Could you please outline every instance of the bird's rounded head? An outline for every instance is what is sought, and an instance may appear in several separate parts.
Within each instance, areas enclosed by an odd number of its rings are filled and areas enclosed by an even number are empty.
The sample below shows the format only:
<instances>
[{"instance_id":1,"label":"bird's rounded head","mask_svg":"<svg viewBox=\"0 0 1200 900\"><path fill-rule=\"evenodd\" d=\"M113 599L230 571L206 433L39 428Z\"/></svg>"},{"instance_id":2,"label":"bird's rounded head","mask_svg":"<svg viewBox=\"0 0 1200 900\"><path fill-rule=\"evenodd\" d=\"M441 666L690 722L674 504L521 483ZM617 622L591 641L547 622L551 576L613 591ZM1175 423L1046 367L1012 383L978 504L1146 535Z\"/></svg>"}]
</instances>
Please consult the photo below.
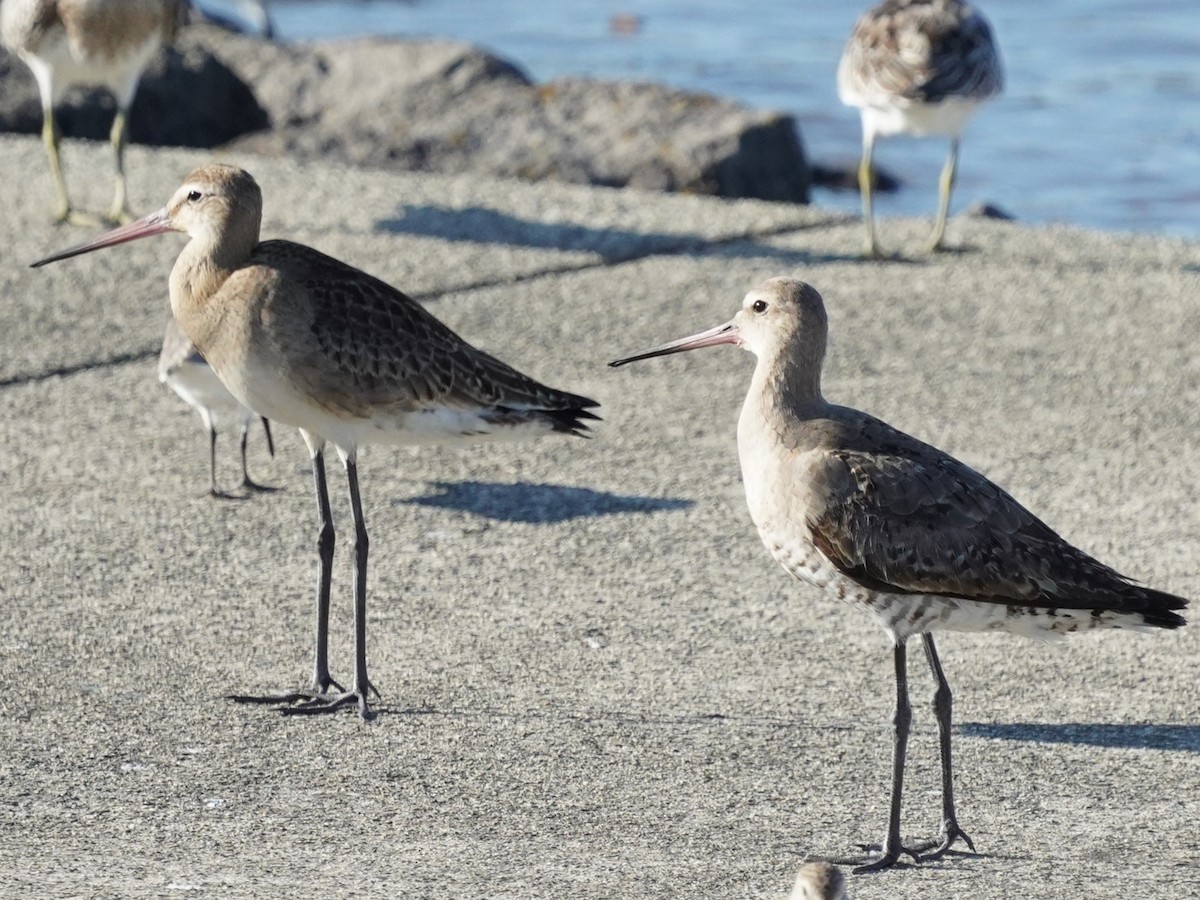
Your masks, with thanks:
<instances>
[{"instance_id":1,"label":"bird's rounded head","mask_svg":"<svg viewBox=\"0 0 1200 900\"><path fill-rule=\"evenodd\" d=\"M794 350L791 345L799 341L803 346L815 349L823 356L828 326L823 300L818 291L806 282L784 277L776 277L760 283L745 295L741 309L733 319L742 346L761 358L774 356L782 352Z\"/></svg>"},{"instance_id":2,"label":"bird's rounded head","mask_svg":"<svg viewBox=\"0 0 1200 900\"><path fill-rule=\"evenodd\" d=\"M225 164L208 164L192 171L172 196L165 209L174 229L215 243L237 236L250 241L250 247L257 243L261 220L262 200L261 190L253 177L243 169Z\"/></svg>"}]
</instances>

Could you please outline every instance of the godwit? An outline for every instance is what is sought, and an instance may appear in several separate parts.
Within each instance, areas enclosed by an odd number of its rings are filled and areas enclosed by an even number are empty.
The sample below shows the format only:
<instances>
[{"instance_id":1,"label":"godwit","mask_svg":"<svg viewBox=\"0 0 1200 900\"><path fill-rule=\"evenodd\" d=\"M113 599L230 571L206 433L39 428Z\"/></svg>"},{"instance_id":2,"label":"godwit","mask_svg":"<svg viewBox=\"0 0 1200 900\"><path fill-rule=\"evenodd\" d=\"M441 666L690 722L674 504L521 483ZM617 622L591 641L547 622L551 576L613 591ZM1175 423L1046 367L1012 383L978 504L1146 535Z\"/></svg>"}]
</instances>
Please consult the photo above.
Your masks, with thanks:
<instances>
[{"instance_id":1,"label":"godwit","mask_svg":"<svg viewBox=\"0 0 1200 900\"><path fill-rule=\"evenodd\" d=\"M172 41L184 8L184 0L4 0L0 5L0 37L5 47L19 56L30 68L38 84L44 116L43 137L49 154L51 170L59 197L57 220L94 225L95 220L71 208L59 156L60 135L52 109L69 86L98 84L108 88L114 96L117 108L110 136L116 163L116 190L108 218L113 221L129 221L123 160L128 115L142 71L160 48Z\"/></svg>"},{"instance_id":2,"label":"godwit","mask_svg":"<svg viewBox=\"0 0 1200 900\"><path fill-rule=\"evenodd\" d=\"M979 12L960 0L886 0L859 18L841 56L837 77L839 97L843 103L860 109L863 137L863 151L859 174L868 256L879 256L872 213L872 156L876 137L905 133L917 136L935 135L951 138L950 151L939 182L939 213L928 245L934 251L942 249L962 130L979 105L1001 92L1003 79L1000 58L989 25Z\"/></svg>"},{"instance_id":3,"label":"godwit","mask_svg":"<svg viewBox=\"0 0 1200 900\"><path fill-rule=\"evenodd\" d=\"M873 871L894 865L902 851L917 859L941 857L958 839L975 849L955 817L951 759L951 693L935 649L932 630L1002 631L1044 638L1097 628L1178 628L1186 599L1140 586L1072 546L996 485L955 459L863 412L827 403L820 382L827 337L827 319L821 295L806 283L777 277L748 292L739 313L726 325L616 361L612 365L719 344L741 345L758 357L738 426L739 455L750 513L767 548L789 573L876 615L889 633L893 644L896 690L890 818L880 857L854 871ZM913 850L900 845L901 784L911 715L907 692L906 641L919 633L936 686L933 706L939 726L943 814L940 840Z\"/></svg>"},{"instance_id":4,"label":"godwit","mask_svg":"<svg viewBox=\"0 0 1200 900\"><path fill-rule=\"evenodd\" d=\"M212 370L172 316L169 320L160 354L158 370L160 381L168 385L178 396L199 413L209 434L210 458L210 495L219 499L233 496L217 488L216 448L218 431L231 425L239 425L242 478L240 487L252 491L271 491L275 489L255 483L249 476L247 465L248 428L251 422L260 417L237 401ZM274 457L274 447L268 419L261 417L270 455Z\"/></svg>"},{"instance_id":5,"label":"godwit","mask_svg":"<svg viewBox=\"0 0 1200 900\"><path fill-rule=\"evenodd\" d=\"M845 890L845 878L837 867L827 862L811 862L802 866L797 875L789 900L849 900Z\"/></svg>"},{"instance_id":6,"label":"godwit","mask_svg":"<svg viewBox=\"0 0 1200 900\"><path fill-rule=\"evenodd\" d=\"M300 704L283 709L292 713L325 713L356 703L363 718L371 718L366 649L367 534L359 492L356 459L360 444L458 444L560 433L584 436L596 401L544 386L464 341L404 293L361 271L306 246L282 240L259 242L262 193L248 172L226 165L207 165L192 172L163 209L81 245L37 262L34 266L152 235L178 230L190 236L170 275L171 306L183 329L233 395L247 407L275 421L298 427L311 453L320 522L315 658L311 689L272 697L235 697L240 701ZM355 681L347 692L330 677L327 661L328 610L334 530L326 487L324 452L327 443L334 446L346 469L355 534Z\"/></svg>"}]
</instances>

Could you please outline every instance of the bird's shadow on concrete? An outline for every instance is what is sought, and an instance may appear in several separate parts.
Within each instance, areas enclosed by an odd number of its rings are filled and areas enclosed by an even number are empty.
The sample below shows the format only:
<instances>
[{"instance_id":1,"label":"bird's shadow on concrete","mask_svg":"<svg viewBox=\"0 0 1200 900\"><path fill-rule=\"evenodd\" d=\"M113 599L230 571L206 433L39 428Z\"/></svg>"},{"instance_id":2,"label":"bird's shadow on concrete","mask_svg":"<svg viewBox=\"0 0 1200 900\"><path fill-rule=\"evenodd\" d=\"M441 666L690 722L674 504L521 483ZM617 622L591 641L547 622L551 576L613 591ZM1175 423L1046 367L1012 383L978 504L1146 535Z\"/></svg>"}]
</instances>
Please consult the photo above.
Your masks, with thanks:
<instances>
[{"instance_id":1,"label":"bird's shadow on concrete","mask_svg":"<svg viewBox=\"0 0 1200 900\"><path fill-rule=\"evenodd\" d=\"M627 496L583 488L549 484L507 483L465 481L461 482L434 482L429 485L436 493L394 501L406 505L416 505L461 511L497 521L530 524L553 524L580 518L630 513L648 513L660 511L685 509L693 505L694 501L685 499Z\"/></svg>"},{"instance_id":2,"label":"bird's shadow on concrete","mask_svg":"<svg viewBox=\"0 0 1200 900\"><path fill-rule=\"evenodd\" d=\"M1200 752L1200 725L1156 724L1065 723L1059 724L1029 723L961 723L957 728L964 736L1003 740L1051 743L1085 744L1105 747L1174 750Z\"/></svg>"},{"instance_id":3,"label":"bird's shadow on concrete","mask_svg":"<svg viewBox=\"0 0 1200 900\"><path fill-rule=\"evenodd\" d=\"M645 232L619 228L603 228L567 222L551 223L525 219L485 207L450 208L433 205L403 205L395 217L378 220L375 227L388 233L416 235L450 241L499 244L565 252L586 252L598 254L607 263L624 262L652 255L708 255L718 249L722 255L749 258L774 258L796 264L854 261L860 257L854 254L819 254L769 245L747 235L732 235L721 239L692 234ZM779 233L807 230L815 226L796 224L779 229ZM828 224L841 224L844 217L832 213Z\"/></svg>"}]
</instances>

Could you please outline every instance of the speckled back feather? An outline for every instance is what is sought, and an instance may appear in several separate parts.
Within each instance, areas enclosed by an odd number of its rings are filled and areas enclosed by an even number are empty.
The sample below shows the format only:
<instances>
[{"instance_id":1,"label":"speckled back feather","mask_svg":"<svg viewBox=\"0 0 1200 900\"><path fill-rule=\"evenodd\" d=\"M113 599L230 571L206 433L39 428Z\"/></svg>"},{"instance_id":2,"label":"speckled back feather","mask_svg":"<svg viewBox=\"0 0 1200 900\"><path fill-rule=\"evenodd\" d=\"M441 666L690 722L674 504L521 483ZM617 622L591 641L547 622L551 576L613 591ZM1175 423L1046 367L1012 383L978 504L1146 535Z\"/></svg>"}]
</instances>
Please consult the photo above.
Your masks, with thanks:
<instances>
[{"instance_id":1,"label":"speckled back feather","mask_svg":"<svg viewBox=\"0 0 1200 900\"><path fill-rule=\"evenodd\" d=\"M807 518L813 544L844 574L870 590L884 593L952 596L970 600L1045 609L1078 609L1143 614L1147 624L1170 628L1184 624L1184 619L1170 610L1185 608L1187 600L1138 585L1072 545L986 477L937 449L864 414L846 410L858 419L857 440L827 449L818 477L823 486L823 508ZM862 442L873 446L869 452L853 445Z\"/></svg>"},{"instance_id":2,"label":"speckled back feather","mask_svg":"<svg viewBox=\"0 0 1200 900\"><path fill-rule=\"evenodd\" d=\"M299 360L287 376L307 388L311 395L340 405L340 412L366 416L372 408L393 407L410 410L433 405L464 408L490 408L493 421L510 422L537 417L549 420L555 429L581 435L588 430L584 421L599 418L586 410L599 406L594 400L548 387L471 345L402 291L358 269L301 244L272 239L257 245L247 265L231 276L227 289L242 290L242 276L255 278L271 296L265 297L260 315L272 316L272 297L302 292L311 302L289 308L289 328L306 329L313 352ZM272 331L282 342L289 339L285 331ZM308 320L295 321L302 308ZM281 346L279 358L289 358Z\"/></svg>"},{"instance_id":3,"label":"speckled back feather","mask_svg":"<svg viewBox=\"0 0 1200 900\"><path fill-rule=\"evenodd\" d=\"M873 97L892 101L896 99L935 104L951 97L983 100L1002 91L1003 77L999 55L989 24L975 9L959 0L887 0L860 17L847 44L839 71L839 88L843 94L855 95L868 102Z\"/></svg>"},{"instance_id":4,"label":"speckled back feather","mask_svg":"<svg viewBox=\"0 0 1200 900\"><path fill-rule=\"evenodd\" d=\"M73 56L80 61L98 62L111 61L143 43L149 35L157 32L163 45L172 43L187 6L182 0L5 0L0 6L0 38L8 49L37 54L43 40L56 28L64 29Z\"/></svg>"}]
</instances>

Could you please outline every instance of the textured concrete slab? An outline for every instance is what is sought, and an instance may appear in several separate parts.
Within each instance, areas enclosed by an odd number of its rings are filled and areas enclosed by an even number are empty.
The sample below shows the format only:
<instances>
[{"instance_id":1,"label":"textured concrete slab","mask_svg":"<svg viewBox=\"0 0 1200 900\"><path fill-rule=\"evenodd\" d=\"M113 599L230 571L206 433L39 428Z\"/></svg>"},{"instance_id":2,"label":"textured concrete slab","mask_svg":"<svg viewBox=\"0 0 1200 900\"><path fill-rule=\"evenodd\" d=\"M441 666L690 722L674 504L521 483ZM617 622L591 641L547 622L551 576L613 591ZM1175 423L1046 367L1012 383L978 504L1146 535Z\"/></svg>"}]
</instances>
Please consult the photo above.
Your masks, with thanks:
<instances>
[{"instance_id":1,"label":"textured concrete slab","mask_svg":"<svg viewBox=\"0 0 1200 900\"><path fill-rule=\"evenodd\" d=\"M518 275L491 259L498 283L439 293L433 310L463 335L533 375L603 402L595 438L452 451L367 449L360 464L371 545L370 657L384 712L372 726L348 716L305 722L227 703L223 694L299 686L308 670L316 534L306 455L298 436L279 427L279 456L270 462L256 439L251 471L280 492L222 504L206 498L206 445L197 417L156 382L152 361L105 364L1 387L0 451L9 470L0 544L0 591L10 612L0 633L1 894L19 896L784 897L802 860L881 836L886 815L891 681L888 648L877 625L788 578L757 542L742 497L733 429L753 360L725 347L608 371L609 358L727 320L752 284L775 273L804 276L825 293L833 328L826 394L871 411L979 466L1071 539L1133 576L1185 595L1200 595L1195 549L1200 538L1200 375L1195 358L1196 245L979 222L954 224L973 251L910 264L857 262L854 222L732 241L754 218L742 204L700 203L705 219L665 221L665 196L583 190L578 204L540 213L538 187L479 182L473 202L570 235L593 208L632 233L709 234L709 243L617 263L598 250L585 269ZM939 643L956 698L959 815L981 853L850 881L854 898L1183 898L1200 892L1200 740L1197 630L1165 635L1104 634L1048 645L1003 636L947 635ZM273 228L385 267L420 239L424 254L402 262L418 280L465 240L376 229L397 207L378 193L417 195L422 179L306 170L336 224L323 224L307 202ZM49 325L4 312L15 346L83 341L109 352L155 337L165 297L134 298L98 267L88 271L87 295ZM913 667L915 723L903 830L919 837L938 825L937 760L927 678ZM335 677L350 668L349 540L337 545L332 653ZM13 240L36 245L41 211L11 188ZM62 293L60 282L24 278L4 296L29 311ZM158 285L174 252L162 246L128 264ZM884 222L885 234L916 243L927 222ZM254 160L264 184L289 183L279 162ZM34 145L0 140L0 158L32 159ZM332 473L338 524L349 518L338 473ZM176 170L183 154L136 161ZM223 445L225 478L237 473L230 443ZM134 321L127 335L104 312ZM24 372L49 359L30 352Z\"/></svg>"}]
</instances>

